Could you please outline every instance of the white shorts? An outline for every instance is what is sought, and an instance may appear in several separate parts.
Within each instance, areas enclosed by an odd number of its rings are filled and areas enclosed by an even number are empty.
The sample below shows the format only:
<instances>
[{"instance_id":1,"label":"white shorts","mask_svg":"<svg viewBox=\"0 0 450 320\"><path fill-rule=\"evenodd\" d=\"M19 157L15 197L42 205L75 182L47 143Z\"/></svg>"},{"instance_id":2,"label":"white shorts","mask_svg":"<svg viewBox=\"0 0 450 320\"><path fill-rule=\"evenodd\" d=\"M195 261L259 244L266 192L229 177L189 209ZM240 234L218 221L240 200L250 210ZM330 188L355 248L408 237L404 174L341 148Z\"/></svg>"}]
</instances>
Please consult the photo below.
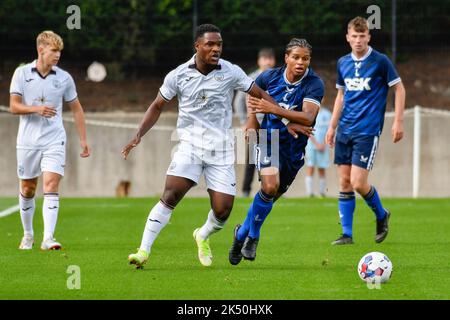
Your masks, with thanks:
<instances>
[{"instance_id":1,"label":"white shorts","mask_svg":"<svg viewBox=\"0 0 450 320\"><path fill-rule=\"evenodd\" d=\"M236 181L234 163L234 151L216 153L212 155L206 151L204 152L194 151L190 148L181 144L173 156L172 161L167 171L167 175L182 177L189 179L198 184L201 175L204 172L207 188L218 192L232 195L236 195Z\"/></svg>"},{"instance_id":2,"label":"white shorts","mask_svg":"<svg viewBox=\"0 0 450 320\"><path fill-rule=\"evenodd\" d=\"M52 172L64 176L65 158L65 145L51 145L46 149L17 149L17 172L19 179L32 179L40 176L42 172Z\"/></svg>"}]
</instances>

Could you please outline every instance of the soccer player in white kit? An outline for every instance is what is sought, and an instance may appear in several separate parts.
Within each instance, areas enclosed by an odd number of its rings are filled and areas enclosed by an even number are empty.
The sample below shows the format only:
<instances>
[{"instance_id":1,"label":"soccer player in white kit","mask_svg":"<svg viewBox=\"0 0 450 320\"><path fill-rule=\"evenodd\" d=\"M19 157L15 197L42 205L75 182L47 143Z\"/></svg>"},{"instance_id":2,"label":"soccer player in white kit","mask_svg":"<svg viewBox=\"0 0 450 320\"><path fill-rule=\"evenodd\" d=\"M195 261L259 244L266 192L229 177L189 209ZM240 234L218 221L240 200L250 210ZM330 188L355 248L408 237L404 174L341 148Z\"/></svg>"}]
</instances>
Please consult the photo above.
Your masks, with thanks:
<instances>
[{"instance_id":1,"label":"soccer player in white kit","mask_svg":"<svg viewBox=\"0 0 450 320\"><path fill-rule=\"evenodd\" d=\"M17 139L17 157L18 165L17 170L20 181L20 193L19 198L20 212L24 233L19 249L27 250L32 249L34 242L33 217L35 210L35 194L38 178L42 173L44 198L43 205L44 234L41 246L42 250L60 250L62 245L53 238L59 209L59 200L58 187L61 179L64 174L66 135L63 125L62 118L63 99L72 110L82 149L81 157L88 157L91 152L87 143L83 108L78 99L74 81L70 74L56 66L60 58L63 47L63 41L60 36L51 31L44 31L37 36L37 46L38 58L33 62L17 68L14 73L10 88L10 113L20 115L20 121Z\"/></svg>"},{"instance_id":2,"label":"soccer player in white kit","mask_svg":"<svg viewBox=\"0 0 450 320\"><path fill-rule=\"evenodd\" d=\"M236 191L236 185L234 165L234 137L232 133L232 100L234 90L244 91L255 97L269 100L275 103L271 97L256 85L252 79L246 75L240 67L220 58L222 50L222 38L219 28L210 24L197 26L195 40L196 54L187 62L177 67L166 76L157 96L146 112L136 135L122 151L125 160L133 148L137 146L144 135L156 123L165 104L177 95L179 112L177 127L180 143L167 172L165 187L162 197L149 213L140 248L136 254L129 255L128 261L140 269L147 261L154 241L163 227L167 224L175 207L192 186L197 184L202 173L204 173L211 204L211 209L204 225L194 230L193 235L198 247L198 257L202 265L209 267L212 263L212 255L208 237L223 228L232 208Z\"/></svg>"}]
</instances>

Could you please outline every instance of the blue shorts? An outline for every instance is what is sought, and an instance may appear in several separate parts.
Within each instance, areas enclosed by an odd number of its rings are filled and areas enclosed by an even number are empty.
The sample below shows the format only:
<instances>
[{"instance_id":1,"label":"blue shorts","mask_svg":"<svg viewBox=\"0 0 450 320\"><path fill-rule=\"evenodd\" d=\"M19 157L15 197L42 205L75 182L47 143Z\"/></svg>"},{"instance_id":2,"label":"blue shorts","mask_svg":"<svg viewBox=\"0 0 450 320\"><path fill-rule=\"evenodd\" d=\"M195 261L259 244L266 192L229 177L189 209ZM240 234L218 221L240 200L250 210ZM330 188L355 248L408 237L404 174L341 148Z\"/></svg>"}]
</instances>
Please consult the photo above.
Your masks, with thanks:
<instances>
[{"instance_id":1,"label":"blue shorts","mask_svg":"<svg viewBox=\"0 0 450 320\"><path fill-rule=\"evenodd\" d=\"M372 169L378 146L379 136L367 135L357 135L359 134L352 135L340 134L338 133L336 137L335 148L335 154L334 163L340 165L355 165L370 171Z\"/></svg>"},{"instance_id":2,"label":"blue shorts","mask_svg":"<svg viewBox=\"0 0 450 320\"><path fill-rule=\"evenodd\" d=\"M325 151L319 151L313 148L307 148L306 151L306 166L309 167L314 167L321 168L325 169L329 167L329 150L327 147Z\"/></svg>"},{"instance_id":3,"label":"blue shorts","mask_svg":"<svg viewBox=\"0 0 450 320\"><path fill-rule=\"evenodd\" d=\"M272 159L266 149L267 148L261 148L257 144L254 147L254 155L256 168L258 169L258 173L260 173L261 169L269 167L277 167L279 171L280 179L280 184L278 190L279 193L284 194L288 189L294 180L298 172L304 164L304 152L297 159L293 159L287 156L280 151L278 159Z\"/></svg>"}]
</instances>

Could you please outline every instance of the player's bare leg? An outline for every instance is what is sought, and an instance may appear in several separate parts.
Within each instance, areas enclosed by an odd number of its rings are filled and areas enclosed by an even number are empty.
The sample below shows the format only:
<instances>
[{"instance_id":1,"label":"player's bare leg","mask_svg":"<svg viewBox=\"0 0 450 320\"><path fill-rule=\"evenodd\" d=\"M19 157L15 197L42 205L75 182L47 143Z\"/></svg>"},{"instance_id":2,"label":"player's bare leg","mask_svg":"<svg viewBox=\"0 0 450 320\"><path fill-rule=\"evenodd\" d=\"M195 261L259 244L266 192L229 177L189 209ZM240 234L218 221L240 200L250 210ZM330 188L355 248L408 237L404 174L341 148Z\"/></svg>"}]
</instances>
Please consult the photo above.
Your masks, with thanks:
<instances>
[{"instance_id":1,"label":"player's bare leg","mask_svg":"<svg viewBox=\"0 0 450 320\"><path fill-rule=\"evenodd\" d=\"M28 250L32 249L34 242L33 218L35 211L35 199L34 199L36 188L37 188L38 178L31 179L20 179L20 193L19 198L20 214L23 227L24 231L24 235L19 246L19 249L24 250Z\"/></svg>"},{"instance_id":2,"label":"player's bare leg","mask_svg":"<svg viewBox=\"0 0 450 320\"><path fill-rule=\"evenodd\" d=\"M57 250L61 249L61 244L54 239L54 233L57 221L59 209L59 196L58 192L59 184L61 179L61 175L53 172L43 172L43 189L44 193L43 210L44 230L44 234L43 241L41 245L41 250Z\"/></svg>"},{"instance_id":3,"label":"player's bare leg","mask_svg":"<svg viewBox=\"0 0 450 320\"><path fill-rule=\"evenodd\" d=\"M353 165L351 167L350 180L352 189L359 193L362 196L366 195L370 190L370 186L368 183L368 179L369 171L363 168Z\"/></svg>"},{"instance_id":4,"label":"player's bare leg","mask_svg":"<svg viewBox=\"0 0 450 320\"><path fill-rule=\"evenodd\" d=\"M207 266L211 266L213 257L209 243L209 237L223 228L231 212L234 201L234 196L229 194L218 192L208 188L208 192L210 197L211 210L209 211L207 219L205 223L202 227L195 229L193 235L198 247L198 257L202 265Z\"/></svg>"},{"instance_id":5,"label":"player's bare leg","mask_svg":"<svg viewBox=\"0 0 450 320\"><path fill-rule=\"evenodd\" d=\"M388 224L391 213L382 206L381 201L375 188L368 183L369 170L353 165L351 171L351 182L352 186L365 200L367 204L373 211L377 217L376 226L375 242L379 243L383 241L387 237L388 231Z\"/></svg>"},{"instance_id":6,"label":"player's bare leg","mask_svg":"<svg viewBox=\"0 0 450 320\"><path fill-rule=\"evenodd\" d=\"M185 195L195 184L194 182L186 178L182 177L167 175L166 178L165 188L161 199L164 203L173 208L175 208L178 203L182 200Z\"/></svg>"},{"instance_id":7,"label":"player's bare leg","mask_svg":"<svg viewBox=\"0 0 450 320\"><path fill-rule=\"evenodd\" d=\"M137 268L143 268L143 265L147 262L153 243L162 229L166 226L169 221L174 208L195 183L188 179L182 177L167 175L163 194L159 202L153 207L148 216L143 235L140 248L139 248L137 253L128 255L129 264L135 264Z\"/></svg>"},{"instance_id":8,"label":"player's bare leg","mask_svg":"<svg viewBox=\"0 0 450 320\"><path fill-rule=\"evenodd\" d=\"M280 183L279 170L277 167L268 167L270 168L265 168L261 169L261 189L267 194L274 196L277 194Z\"/></svg>"},{"instance_id":9,"label":"player's bare leg","mask_svg":"<svg viewBox=\"0 0 450 320\"><path fill-rule=\"evenodd\" d=\"M340 165L338 166L339 180L339 188L340 192L349 192L353 191L350 178L351 176L351 169L352 169L351 165Z\"/></svg>"}]
</instances>

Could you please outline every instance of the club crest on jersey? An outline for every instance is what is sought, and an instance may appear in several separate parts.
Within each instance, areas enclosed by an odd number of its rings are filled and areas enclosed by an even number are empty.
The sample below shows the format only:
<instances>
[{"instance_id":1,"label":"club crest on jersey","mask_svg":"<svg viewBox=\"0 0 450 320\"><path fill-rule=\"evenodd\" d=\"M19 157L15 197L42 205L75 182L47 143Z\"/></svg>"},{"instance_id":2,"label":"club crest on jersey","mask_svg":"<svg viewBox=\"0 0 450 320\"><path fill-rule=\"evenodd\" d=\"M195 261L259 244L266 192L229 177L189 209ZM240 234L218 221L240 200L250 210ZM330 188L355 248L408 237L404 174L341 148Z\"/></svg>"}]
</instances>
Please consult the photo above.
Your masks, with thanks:
<instances>
[{"instance_id":1,"label":"club crest on jersey","mask_svg":"<svg viewBox=\"0 0 450 320\"><path fill-rule=\"evenodd\" d=\"M283 101L287 102L288 100L288 96L290 96L293 92L295 89L296 88L291 88L290 90L290 88L286 86L285 95L283 97Z\"/></svg>"},{"instance_id":2,"label":"club crest on jersey","mask_svg":"<svg viewBox=\"0 0 450 320\"><path fill-rule=\"evenodd\" d=\"M371 77L365 78L361 78L355 77L357 78L345 78L345 82L347 90L352 91L356 91L371 90L369 83L371 79Z\"/></svg>"},{"instance_id":3,"label":"club crest on jersey","mask_svg":"<svg viewBox=\"0 0 450 320\"><path fill-rule=\"evenodd\" d=\"M220 82L224 80L224 74L222 72L218 72L214 74L214 78L215 80Z\"/></svg>"},{"instance_id":4,"label":"club crest on jersey","mask_svg":"<svg viewBox=\"0 0 450 320\"><path fill-rule=\"evenodd\" d=\"M59 80L55 79L52 81L52 83L53 87L57 89L59 89L61 86L61 82Z\"/></svg>"}]
</instances>

